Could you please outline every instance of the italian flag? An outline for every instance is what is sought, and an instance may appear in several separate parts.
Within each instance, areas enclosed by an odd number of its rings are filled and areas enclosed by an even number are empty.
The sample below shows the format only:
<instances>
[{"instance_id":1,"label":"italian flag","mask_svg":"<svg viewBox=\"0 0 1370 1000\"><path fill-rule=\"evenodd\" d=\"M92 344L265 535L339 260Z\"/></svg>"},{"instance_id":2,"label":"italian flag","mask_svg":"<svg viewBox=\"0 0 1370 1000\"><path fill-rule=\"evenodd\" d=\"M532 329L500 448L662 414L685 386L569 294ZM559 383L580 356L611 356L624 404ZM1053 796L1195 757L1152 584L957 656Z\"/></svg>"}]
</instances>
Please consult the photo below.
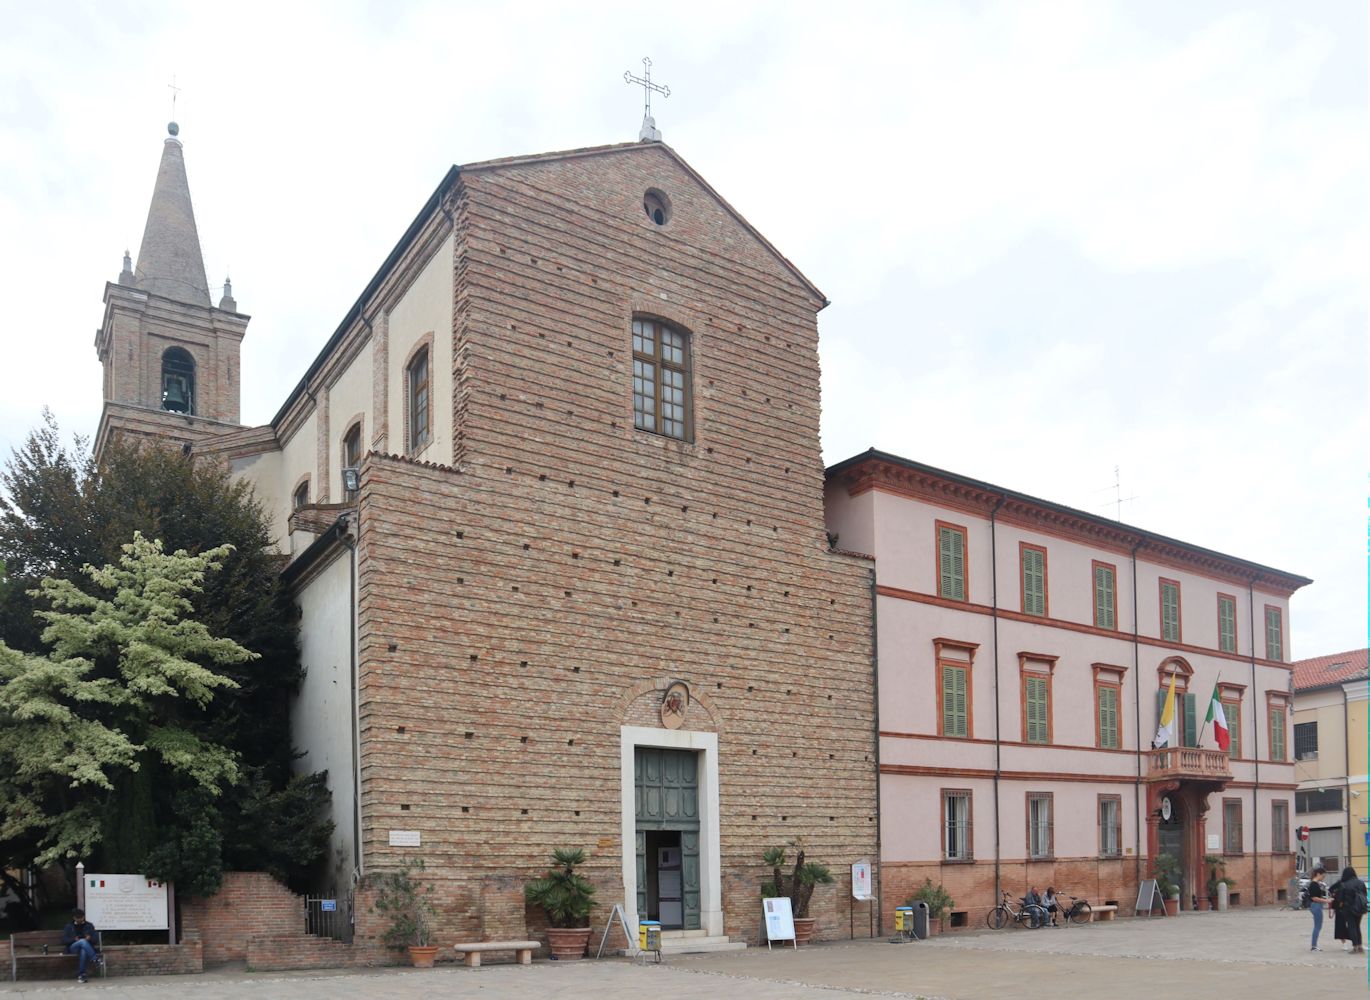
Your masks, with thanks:
<instances>
[{"instance_id":1,"label":"italian flag","mask_svg":"<svg viewBox=\"0 0 1370 1000\"><path fill-rule=\"evenodd\" d=\"M1215 684L1209 705L1206 721L1212 723L1216 741L1220 749L1227 750L1230 745L1230 734L1221 702L1219 687Z\"/></svg>"}]
</instances>

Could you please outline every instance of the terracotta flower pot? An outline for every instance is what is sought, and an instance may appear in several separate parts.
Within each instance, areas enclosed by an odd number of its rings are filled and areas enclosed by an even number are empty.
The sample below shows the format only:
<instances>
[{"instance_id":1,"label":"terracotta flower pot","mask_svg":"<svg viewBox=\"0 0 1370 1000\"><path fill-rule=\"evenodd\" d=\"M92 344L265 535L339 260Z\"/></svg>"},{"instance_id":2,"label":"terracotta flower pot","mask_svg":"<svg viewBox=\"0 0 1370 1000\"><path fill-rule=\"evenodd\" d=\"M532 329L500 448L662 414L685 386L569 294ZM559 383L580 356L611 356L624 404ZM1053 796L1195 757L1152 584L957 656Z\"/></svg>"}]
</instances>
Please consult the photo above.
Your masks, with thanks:
<instances>
[{"instance_id":1,"label":"terracotta flower pot","mask_svg":"<svg viewBox=\"0 0 1370 1000\"><path fill-rule=\"evenodd\" d=\"M1164 900L1164 909L1167 916L1177 916L1179 909L1179 901L1178 897L1171 897Z\"/></svg>"},{"instance_id":2,"label":"terracotta flower pot","mask_svg":"<svg viewBox=\"0 0 1370 1000\"><path fill-rule=\"evenodd\" d=\"M1209 911L1211 907L1210 897L1197 897L1197 909L1200 911Z\"/></svg>"},{"instance_id":3,"label":"terracotta flower pot","mask_svg":"<svg viewBox=\"0 0 1370 1000\"><path fill-rule=\"evenodd\" d=\"M801 945L809 943L813 940L816 930L817 919L810 917L797 918L793 920L795 931L795 945Z\"/></svg>"},{"instance_id":4,"label":"terracotta flower pot","mask_svg":"<svg viewBox=\"0 0 1370 1000\"><path fill-rule=\"evenodd\" d=\"M592 928L547 928L549 950L552 957L559 960L578 960L585 954Z\"/></svg>"},{"instance_id":5,"label":"terracotta flower pot","mask_svg":"<svg viewBox=\"0 0 1370 1000\"><path fill-rule=\"evenodd\" d=\"M416 968L430 968L434 967L436 956L439 949L435 946L409 946L408 951L412 966Z\"/></svg>"}]
</instances>

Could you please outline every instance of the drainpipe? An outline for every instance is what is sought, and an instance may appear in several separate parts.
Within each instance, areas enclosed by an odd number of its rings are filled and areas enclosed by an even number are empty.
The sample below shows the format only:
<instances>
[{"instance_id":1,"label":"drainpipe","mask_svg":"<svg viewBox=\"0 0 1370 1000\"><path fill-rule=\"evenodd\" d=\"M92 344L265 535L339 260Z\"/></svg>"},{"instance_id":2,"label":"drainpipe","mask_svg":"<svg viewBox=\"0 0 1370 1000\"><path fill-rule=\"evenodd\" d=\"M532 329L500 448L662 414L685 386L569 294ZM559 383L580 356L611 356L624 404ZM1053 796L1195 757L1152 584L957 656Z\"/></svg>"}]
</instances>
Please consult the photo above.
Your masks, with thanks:
<instances>
[{"instance_id":1,"label":"drainpipe","mask_svg":"<svg viewBox=\"0 0 1370 1000\"><path fill-rule=\"evenodd\" d=\"M1351 760L1349 741L1350 730L1349 723L1349 698L1344 681L1341 686L1343 698L1344 721L1343 734L1343 743L1345 754L1345 786L1344 805L1346 817L1345 824L1347 833L1346 842L1346 851L1347 865L1353 864L1352 859L1354 851L1351 800L1351 784L1350 780Z\"/></svg>"},{"instance_id":2,"label":"drainpipe","mask_svg":"<svg viewBox=\"0 0 1370 1000\"><path fill-rule=\"evenodd\" d=\"M1133 653L1135 736L1137 744L1134 801L1136 846L1134 867L1138 887L1140 887L1142 875L1143 849L1142 839L1143 785L1142 765L1143 759L1141 717L1139 650L1139 623L1137 577L1137 552L1148 543L1146 539L1141 539L1130 551L1131 564L1133 608Z\"/></svg>"},{"instance_id":3,"label":"drainpipe","mask_svg":"<svg viewBox=\"0 0 1370 1000\"><path fill-rule=\"evenodd\" d=\"M344 519L356 516L354 541L345 529L340 535L340 539L349 549L350 594L349 611L350 690L352 721L352 763L353 807L352 812L354 865L353 878L358 881L364 873L361 842L360 769L359 752L360 736L358 663L357 646L357 548L360 532L360 520L358 515L345 514Z\"/></svg>"},{"instance_id":4,"label":"drainpipe","mask_svg":"<svg viewBox=\"0 0 1370 1000\"><path fill-rule=\"evenodd\" d=\"M874 713L873 722L873 734L876 790L875 803L876 863L879 874L875 884L876 934L883 936L883 912L881 905L883 886L883 860L881 826L881 762L878 651L877 584L876 571L873 567L870 571L871 619L871 663Z\"/></svg>"},{"instance_id":5,"label":"drainpipe","mask_svg":"<svg viewBox=\"0 0 1370 1000\"><path fill-rule=\"evenodd\" d=\"M1253 748L1254 774L1252 827L1253 835L1253 906L1259 904L1259 872L1258 839L1259 824L1258 811L1260 780L1259 725L1254 725L1253 730ZM1255 703L1258 697L1256 666L1256 638L1254 608L1254 584L1261 578L1258 574L1248 583L1248 598L1249 612L1251 689L1253 693L1253 714L1259 711L1259 705Z\"/></svg>"},{"instance_id":6,"label":"drainpipe","mask_svg":"<svg viewBox=\"0 0 1370 1000\"><path fill-rule=\"evenodd\" d=\"M1001 750L1000 695L1000 668L997 589L997 543L996 516L1006 499L1001 495L990 512L991 546L992 620L992 649L993 655L995 723L995 759L993 785L995 901L1001 900L1001 834L1000 811Z\"/></svg>"}]
</instances>

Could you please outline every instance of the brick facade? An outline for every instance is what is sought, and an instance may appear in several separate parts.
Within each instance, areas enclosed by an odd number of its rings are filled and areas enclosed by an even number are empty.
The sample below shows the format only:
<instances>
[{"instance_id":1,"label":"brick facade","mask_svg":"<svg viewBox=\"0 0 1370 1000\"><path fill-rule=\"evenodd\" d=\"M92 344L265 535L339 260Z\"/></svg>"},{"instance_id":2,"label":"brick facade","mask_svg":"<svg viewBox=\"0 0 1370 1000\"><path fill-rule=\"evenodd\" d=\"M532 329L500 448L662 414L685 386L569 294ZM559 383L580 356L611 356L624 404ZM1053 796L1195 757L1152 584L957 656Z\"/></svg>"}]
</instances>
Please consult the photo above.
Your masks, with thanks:
<instances>
[{"instance_id":1,"label":"brick facade","mask_svg":"<svg viewBox=\"0 0 1370 1000\"><path fill-rule=\"evenodd\" d=\"M439 888L444 931L465 935L539 928L540 914L520 911L518 891L559 846L584 846L602 906L596 924L622 896L620 726L660 727L661 692L672 679L688 683L693 701L685 729L718 734L724 929L730 936L755 939L764 848L803 836L812 858L831 865L841 881L850 862L875 856L870 563L829 551L823 531L815 293L664 148L645 146L602 155L466 170L457 202L453 412L456 467L373 454L363 465L359 540L360 696L364 857L372 869L420 852ZM661 317L690 333L694 439L683 443L632 429L630 324L641 313ZM839 885L814 897L824 936L846 935L848 893ZM670 192L673 221L659 230L640 207L649 186ZM421 830L421 852L389 847L391 828Z\"/></svg>"}]
</instances>

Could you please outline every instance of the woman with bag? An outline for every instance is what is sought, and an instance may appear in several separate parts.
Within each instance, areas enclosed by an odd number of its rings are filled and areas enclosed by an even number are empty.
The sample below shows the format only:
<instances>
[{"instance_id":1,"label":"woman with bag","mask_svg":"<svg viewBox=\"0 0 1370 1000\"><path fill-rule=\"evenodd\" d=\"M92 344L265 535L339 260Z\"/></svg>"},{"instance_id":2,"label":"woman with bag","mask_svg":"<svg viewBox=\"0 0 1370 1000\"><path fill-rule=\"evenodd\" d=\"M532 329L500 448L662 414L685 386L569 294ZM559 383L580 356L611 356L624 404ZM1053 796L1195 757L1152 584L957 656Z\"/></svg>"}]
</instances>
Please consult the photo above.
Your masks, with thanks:
<instances>
[{"instance_id":1,"label":"woman with bag","mask_svg":"<svg viewBox=\"0 0 1370 1000\"><path fill-rule=\"evenodd\" d=\"M1331 889L1331 904L1335 911L1334 937L1348 943L1352 953L1364 953L1362 941L1360 922L1367 909L1367 899L1366 890L1353 867L1348 866L1343 870L1340 881Z\"/></svg>"}]
</instances>

